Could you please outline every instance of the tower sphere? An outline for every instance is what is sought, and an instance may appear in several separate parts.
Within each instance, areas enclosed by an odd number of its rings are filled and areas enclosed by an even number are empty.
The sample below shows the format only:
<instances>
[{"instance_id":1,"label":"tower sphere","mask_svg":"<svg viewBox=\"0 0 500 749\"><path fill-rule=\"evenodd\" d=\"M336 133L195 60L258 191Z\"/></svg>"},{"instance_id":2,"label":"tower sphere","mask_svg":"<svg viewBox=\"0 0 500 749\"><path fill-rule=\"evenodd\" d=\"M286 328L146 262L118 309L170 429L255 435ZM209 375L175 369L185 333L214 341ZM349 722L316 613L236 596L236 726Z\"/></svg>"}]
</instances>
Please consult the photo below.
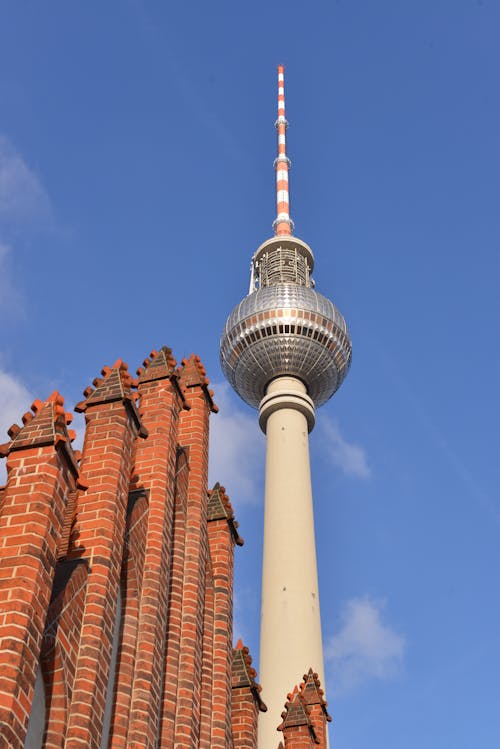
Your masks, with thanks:
<instances>
[{"instance_id":1,"label":"tower sphere","mask_svg":"<svg viewBox=\"0 0 500 749\"><path fill-rule=\"evenodd\" d=\"M244 401L258 409L270 381L281 376L294 376L305 384L308 394L316 406L323 404L336 392L347 374L351 360L351 343L344 318L332 302L314 289L310 274L314 263L312 251L306 243L294 236L274 236L259 248L252 259L252 276L250 292L234 309L229 316L222 334L220 348L222 369L229 382Z\"/></svg>"}]
</instances>

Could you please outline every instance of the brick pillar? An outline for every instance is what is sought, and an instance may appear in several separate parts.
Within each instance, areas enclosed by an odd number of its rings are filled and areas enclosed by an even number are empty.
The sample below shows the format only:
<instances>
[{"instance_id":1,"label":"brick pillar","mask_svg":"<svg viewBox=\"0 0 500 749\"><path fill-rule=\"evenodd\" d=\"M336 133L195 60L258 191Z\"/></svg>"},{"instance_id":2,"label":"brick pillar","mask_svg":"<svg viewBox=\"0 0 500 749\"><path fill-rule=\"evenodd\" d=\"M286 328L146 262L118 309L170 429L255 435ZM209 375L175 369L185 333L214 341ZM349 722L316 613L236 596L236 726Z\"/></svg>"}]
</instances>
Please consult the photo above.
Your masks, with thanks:
<instances>
[{"instance_id":1,"label":"brick pillar","mask_svg":"<svg viewBox=\"0 0 500 749\"><path fill-rule=\"evenodd\" d=\"M11 441L0 447L0 456L7 457L8 482L4 490L0 525L0 746L21 749L24 745L47 611L50 600L59 543L61 536L67 499L76 486L78 470L70 442L75 436L65 426L72 418L64 412L62 397L55 391L44 404L37 400L32 406L35 416L28 412L23 417L23 429L14 424L9 431Z\"/></svg>"},{"instance_id":2,"label":"brick pillar","mask_svg":"<svg viewBox=\"0 0 500 749\"><path fill-rule=\"evenodd\" d=\"M167 618L168 585L173 523L174 489L176 464L178 416L185 403L175 371L176 363L169 348L163 347L160 352L152 351L151 358L144 362L145 370L138 370L141 419L148 431L148 439L138 444L136 452L134 486L149 491L149 517L145 547L144 573L141 591L135 669L127 746L131 749L153 749L156 745L160 722Z\"/></svg>"},{"instance_id":3,"label":"brick pillar","mask_svg":"<svg viewBox=\"0 0 500 749\"><path fill-rule=\"evenodd\" d=\"M95 390L88 388L84 393L86 400L77 405L76 410L85 413L86 429L81 471L89 487L87 493L78 498L78 544L73 554L85 557L90 565L85 609L65 749L100 749L104 711L108 690L112 644L123 550L128 492L136 436L147 436L137 412L131 391L132 381L126 365L119 359L112 368L105 367L102 371L103 378L94 380Z\"/></svg>"},{"instance_id":4,"label":"brick pillar","mask_svg":"<svg viewBox=\"0 0 500 749\"><path fill-rule=\"evenodd\" d=\"M181 386L186 389L186 397L192 409L181 414L179 429L179 443L189 448L189 459L190 465L185 524L185 546L181 630L181 648L179 660L179 676L176 707L174 744L185 749L194 749L198 746L200 731L200 708L203 638L204 597L207 549L207 498L209 414L217 410L208 387L209 381L199 358L192 355L189 360L183 360L179 373Z\"/></svg>"},{"instance_id":5,"label":"brick pillar","mask_svg":"<svg viewBox=\"0 0 500 749\"><path fill-rule=\"evenodd\" d=\"M179 677L179 663L181 642L182 606L184 587L183 575L185 556L185 524L189 475L189 468L188 451L180 447L177 452L177 460L174 505L173 536L171 556L167 624L167 635L164 674L162 721L159 748L164 749L170 749L174 746L175 718Z\"/></svg>"},{"instance_id":6,"label":"brick pillar","mask_svg":"<svg viewBox=\"0 0 500 749\"><path fill-rule=\"evenodd\" d=\"M209 494L207 514L208 520L208 536L214 586L214 626L213 659L212 714L212 733L211 746L215 749L228 749L232 746L231 723L231 678L232 656L233 600L234 545L243 545L243 541L239 535L232 507L223 487L217 483Z\"/></svg>"},{"instance_id":7,"label":"brick pillar","mask_svg":"<svg viewBox=\"0 0 500 749\"><path fill-rule=\"evenodd\" d=\"M251 665L252 661L248 648L239 640L232 654L231 697L231 714L233 745L235 749L257 749L257 724L259 711L266 712L267 708L260 696L261 686L255 681L256 671Z\"/></svg>"},{"instance_id":8,"label":"brick pillar","mask_svg":"<svg viewBox=\"0 0 500 749\"><path fill-rule=\"evenodd\" d=\"M331 719L326 710L326 703L316 675L310 668L299 688L295 687L292 693L288 695L285 710L282 714L282 722L278 729L283 732L284 740L284 749L310 749L317 748L326 749L326 722Z\"/></svg>"}]
</instances>

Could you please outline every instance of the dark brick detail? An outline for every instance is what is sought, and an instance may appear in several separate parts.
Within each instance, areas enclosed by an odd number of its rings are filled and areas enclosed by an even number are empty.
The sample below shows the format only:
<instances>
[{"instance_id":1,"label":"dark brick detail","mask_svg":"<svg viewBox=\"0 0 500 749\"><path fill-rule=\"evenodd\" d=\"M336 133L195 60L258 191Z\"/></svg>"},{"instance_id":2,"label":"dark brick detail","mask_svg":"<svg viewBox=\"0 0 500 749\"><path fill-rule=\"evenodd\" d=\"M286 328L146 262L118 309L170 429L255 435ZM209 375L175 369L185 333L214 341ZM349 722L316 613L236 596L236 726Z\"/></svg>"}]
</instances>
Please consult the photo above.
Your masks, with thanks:
<instances>
[{"instance_id":1,"label":"dark brick detail","mask_svg":"<svg viewBox=\"0 0 500 749\"><path fill-rule=\"evenodd\" d=\"M84 391L85 400L78 403L75 407L76 412L86 412L88 408L120 401L124 404L129 416L134 420L138 432L138 436L143 438L147 437L147 431L142 422L134 402L139 398L137 392L132 392L132 388L135 388L137 384L128 371L128 365L119 358L111 368L106 366L101 370L102 378L95 378L93 382L95 389L88 387Z\"/></svg>"},{"instance_id":2,"label":"dark brick detail","mask_svg":"<svg viewBox=\"0 0 500 749\"><path fill-rule=\"evenodd\" d=\"M259 713L268 711L260 696L261 687L256 681L256 671L251 667L252 659L247 648L240 639L232 652L231 687L231 716L232 736L234 749L255 749L257 745L257 726Z\"/></svg>"},{"instance_id":3,"label":"dark brick detail","mask_svg":"<svg viewBox=\"0 0 500 749\"><path fill-rule=\"evenodd\" d=\"M84 559L72 559L70 560L63 560L59 561L56 567L50 603L51 607L56 598L58 598L66 586L74 571L78 566L83 565L88 570L88 562Z\"/></svg>"},{"instance_id":4,"label":"dark brick detail","mask_svg":"<svg viewBox=\"0 0 500 749\"><path fill-rule=\"evenodd\" d=\"M303 679L303 684L301 685L302 693L308 705L320 705L327 721L331 722L332 719L328 712L327 707L328 704L324 697L324 692L322 688L317 674L310 668L307 674L304 674Z\"/></svg>"},{"instance_id":5,"label":"dark brick detail","mask_svg":"<svg viewBox=\"0 0 500 749\"><path fill-rule=\"evenodd\" d=\"M164 346L158 351L152 350L149 358L145 359L143 363L144 367L137 370L139 384L159 379L169 379L174 376L177 363L173 356L170 348Z\"/></svg>"},{"instance_id":6,"label":"dark brick detail","mask_svg":"<svg viewBox=\"0 0 500 749\"><path fill-rule=\"evenodd\" d=\"M209 496L207 512L208 520L227 519L233 515L228 502L228 498L225 494L225 488L220 486L221 485L217 482L211 491L208 492Z\"/></svg>"},{"instance_id":7,"label":"dark brick detail","mask_svg":"<svg viewBox=\"0 0 500 749\"><path fill-rule=\"evenodd\" d=\"M78 479L78 473L77 456L70 445L76 435L73 430L68 430L67 426L72 422L72 414L64 412L64 398L55 390L44 403L36 399L31 406L33 413L27 412L22 416L23 428L14 423L8 431L11 441L0 446L0 457L5 457L12 451L45 446L54 445L61 450L66 462L74 477Z\"/></svg>"},{"instance_id":8,"label":"dark brick detail","mask_svg":"<svg viewBox=\"0 0 500 749\"><path fill-rule=\"evenodd\" d=\"M241 640L239 640L236 649L233 650L232 673L232 688L249 687L253 686L254 679L256 672L253 668L249 670L249 664L247 665Z\"/></svg>"},{"instance_id":9,"label":"dark brick detail","mask_svg":"<svg viewBox=\"0 0 500 749\"><path fill-rule=\"evenodd\" d=\"M254 693L255 698L258 704L259 711L263 712L267 712L267 707L260 697L260 693L262 689L261 685L256 680L257 672L252 666L252 659L248 647L244 646L240 638L233 652L231 683L232 689L236 689L246 687L250 688Z\"/></svg>"},{"instance_id":10,"label":"dark brick detail","mask_svg":"<svg viewBox=\"0 0 500 749\"><path fill-rule=\"evenodd\" d=\"M97 385L96 389L87 396L85 403L85 408L89 406L121 400L130 393L130 389L132 385L132 379L129 374L129 379L121 375L127 370L122 368L124 363L120 363L117 367L112 369L107 374L107 370L103 368L104 379L99 379L94 381ZM77 410L85 410L84 408L80 408L80 403Z\"/></svg>"},{"instance_id":11,"label":"dark brick detail","mask_svg":"<svg viewBox=\"0 0 500 749\"><path fill-rule=\"evenodd\" d=\"M61 536L58 547L58 560L62 560L68 555L71 539L71 535L73 530L76 517L77 497L79 493L75 490L69 493L67 503L64 520Z\"/></svg>"},{"instance_id":12,"label":"dark brick detail","mask_svg":"<svg viewBox=\"0 0 500 749\"><path fill-rule=\"evenodd\" d=\"M284 731L288 728L300 726L307 726L312 728L311 721L309 715L309 711L303 695L295 688L294 692L289 695L285 707L285 711L282 715L283 721L278 730Z\"/></svg>"},{"instance_id":13,"label":"dark brick detail","mask_svg":"<svg viewBox=\"0 0 500 749\"><path fill-rule=\"evenodd\" d=\"M212 412L217 413L219 409L213 400L213 391L208 388L210 382L206 375L206 371L199 356L193 354L187 359L183 359L177 371L180 380L181 388L185 388L189 398L189 389L199 387L201 388L209 408Z\"/></svg>"},{"instance_id":14,"label":"dark brick detail","mask_svg":"<svg viewBox=\"0 0 500 749\"><path fill-rule=\"evenodd\" d=\"M131 514L137 502L142 498L148 499L149 495L149 491L143 488L135 489L130 491L128 496L127 509L127 517Z\"/></svg>"},{"instance_id":15,"label":"dark brick detail","mask_svg":"<svg viewBox=\"0 0 500 749\"><path fill-rule=\"evenodd\" d=\"M228 497L225 492L225 488L217 482L211 491L208 492L208 497L207 518L209 522L221 519L226 519L228 523L234 543L241 547L244 543L243 539L239 536L238 530L239 524L235 519L233 509Z\"/></svg>"}]
</instances>

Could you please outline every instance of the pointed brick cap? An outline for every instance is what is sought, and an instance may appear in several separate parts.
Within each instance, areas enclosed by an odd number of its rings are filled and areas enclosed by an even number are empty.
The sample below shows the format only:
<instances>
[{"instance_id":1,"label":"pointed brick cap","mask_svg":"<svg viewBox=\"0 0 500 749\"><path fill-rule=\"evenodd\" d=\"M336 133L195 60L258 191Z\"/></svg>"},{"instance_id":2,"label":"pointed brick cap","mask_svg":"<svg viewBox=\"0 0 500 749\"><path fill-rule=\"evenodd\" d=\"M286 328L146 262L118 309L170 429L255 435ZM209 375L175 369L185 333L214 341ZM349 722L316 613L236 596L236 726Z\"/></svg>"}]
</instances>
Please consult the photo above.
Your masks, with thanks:
<instances>
[{"instance_id":1,"label":"pointed brick cap","mask_svg":"<svg viewBox=\"0 0 500 749\"><path fill-rule=\"evenodd\" d=\"M300 690L305 700L307 705L321 705L326 721L331 722L332 719L328 712L327 708L328 704L324 697L324 691L321 686L317 673L313 672L313 668L309 668L308 673L303 675L303 681L300 686Z\"/></svg>"},{"instance_id":2,"label":"pointed brick cap","mask_svg":"<svg viewBox=\"0 0 500 749\"><path fill-rule=\"evenodd\" d=\"M258 706L259 711L263 712L267 712L267 707L260 697L261 687L256 681L257 672L252 666L252 657L250 656L248 647L244 646L242 640L239 639L233 651L231 682L232 689L242 688L247 687L252 692Z\"/></svg>"},{"instance_id":3,"label":"pointed brick cap","mask_svg":"<svg viewBox=\"0 0 500 749\"><path fill-rule=\"evenodd\" d=\"M128 365L119 358L112 367L105 366L101 371L102 378L95 378L93 382L94 388L88 386L83 393L86 399L75 406L75 411L84 412L89 408L101 404L122 401L133 418L138 428L139 437L147 437L147 431L142 423L134 402L138 399L138 393L131 391L136 385L128 370Z\"/></svg>"},{"instance_id":4,"label":"pointed brick cap","mask_svg":"<svg viewBox=\"0 0 500 749\"><path fill-rule=\"evenodd\" d=\"M144 359L143 366L137 370L138 377L137 381L139 388L144 383L157 380L168 379L180 397L184 409L189 409L184 392L179 383L179 378L176 369L177 363L169 347L164 346L158 351L153 349L148 358Z\"/></svg>"},{"instance_id":5,"label":"pointed brick cap","mask_svg":"<svg viewBox=\"0 0 500 749\"><path fill-rule=\"evenodd\" d=\"M207 519L209 522L221 519L226 519L232 534L235 544L241 547L244 543L237 530L239 525L235 518L233 509L229 499L225 492L225 488L217 482L212 489L208 491Z\"/></svg>"},{"instance_id":6,"label":"pointed brick cap","mask_svg":"<svg viewBox=\"0 0 500 749\"><path fill-rule=\"evenodd\" d=\"M210 410L215 413L219 411L218 407L213 400L214 392L208 388L210 382L206 375L206 371L199 356L192 354L188 359L184 358L181 363L181 367L178 368L177 372L180 379L181 387L187 389L195 387L201 387L205 395Z\"/></svg>"},{"instance_id":7,"label":"pointed brick cap","mask_svg":"<svg viewBox=\"0 0 500 749\"><path fill-rule=\"evenodd\" d=\"M64 399L58 391L54 391L45 402L36 399L31 406L32 413L28 411L22 416L23 428L14 423L7 432L12 440L0 446L0 457L5 457L12 451L44 446L53 445L62 449L68 465L81 489L85 487L78 482L78 465L79 453L74 451L71 446L76 436L74 430L67 428L73 419L73 415L64 411Z\"/></svg>"},{"instance_id":8,"label":"pointed brick cap","mask_svg":"<svg viewBox=\"0 0 500 749\"><path fill-rule=\"evenodd\" d=\"M166 379L176 375L175 374L177 363L172 354L172 350L166 346L162 346L159 351L154 350L150 353L149 357L144 360L143 366L137 370L138 379L138 383L159 379Z\"/></svg>"},{"instance_id":9,"label":"pointed brick cap","mask_svg":"<svg viewBox=\"0 0 500 749\"><path fill-rule=\"evenodd\" d=\"M285 704L285 710L281 716L283 720L277 730L284 731L289 727L308 726L312 731L312 725L307 704L303 695L295 685L293 692L287 696L287 701Z\"/></svg>"}]
</instances>

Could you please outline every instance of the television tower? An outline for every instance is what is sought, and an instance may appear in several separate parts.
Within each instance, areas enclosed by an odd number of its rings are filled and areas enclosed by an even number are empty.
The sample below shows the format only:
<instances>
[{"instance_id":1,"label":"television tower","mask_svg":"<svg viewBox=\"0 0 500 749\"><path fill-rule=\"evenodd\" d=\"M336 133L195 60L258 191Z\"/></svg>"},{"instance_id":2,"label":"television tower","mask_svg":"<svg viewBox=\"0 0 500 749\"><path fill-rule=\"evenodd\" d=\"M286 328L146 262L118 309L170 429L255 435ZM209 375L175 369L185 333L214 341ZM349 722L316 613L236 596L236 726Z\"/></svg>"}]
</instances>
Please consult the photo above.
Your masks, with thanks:
<instances>
[{"instance_id":1,"label":"television tower","mask_svg":"<svg viewBox=\"0 0 500 749\"><path fill-rule=\"evenodd\" d=\"M284 86L284 66L278 66L278 154L275 160L277 200L277 215L273 225L274 236L263 243L252 257L249 293L229 315L221 339L220 349L222 369L229 382L243 400L259 410L259 423L266 436L265 502L260 654L260 676L269 710L259 718L259 749L275 749L280 738L276 731L287 694L311 666L325 687L308 439L315 422L315 408L326 402L340 386L348 371L351 360L351 343L344 318L331 301L316 291L311 277L314 261L311 247L293 235L294 226L290 217L288 180L290 164L286 151L286 129Z\"/></svg>"}]
</instances>

